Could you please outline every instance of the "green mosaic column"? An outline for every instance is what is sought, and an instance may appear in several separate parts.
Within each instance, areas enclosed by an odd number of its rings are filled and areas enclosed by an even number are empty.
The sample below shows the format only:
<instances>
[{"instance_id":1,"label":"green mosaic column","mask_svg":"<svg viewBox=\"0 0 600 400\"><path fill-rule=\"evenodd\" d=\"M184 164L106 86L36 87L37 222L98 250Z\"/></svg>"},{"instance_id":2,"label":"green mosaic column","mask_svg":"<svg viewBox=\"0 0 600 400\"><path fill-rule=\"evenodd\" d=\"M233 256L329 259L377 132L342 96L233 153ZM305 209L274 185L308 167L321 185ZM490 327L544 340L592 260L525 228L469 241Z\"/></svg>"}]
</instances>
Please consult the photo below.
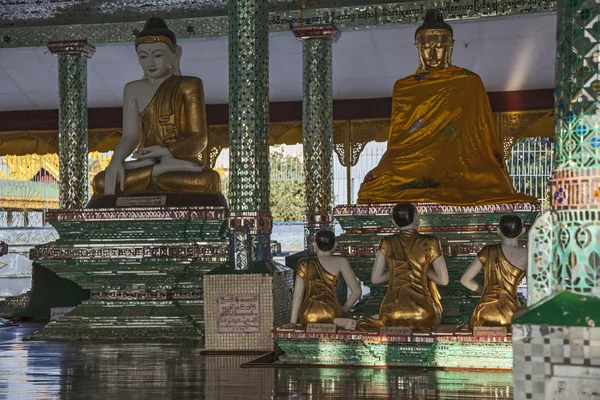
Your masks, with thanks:
<instances>
[{"instance_id":1,"label":"green mosaic column","mask_svg":"<svg viewBox=\"0 0 600 400\"><path fill-rule=\"evenodd\" d=\"M303 42L303 142L305 193L305 231L304 246L306 251L313 253L312 244L314 234L321 229L333 229L333 219L334 194L333 185L333 107L332 84L332 43L338 40L341 34L334 26L318 26L298 27L293 29L295 36Z\"/></svg>"},{"instance_id":2,"label":"green mosaic column","mask_svg":"<svg viewBox=\"0 0 600 400\"><path fill-rule=\"evenodd\" d=\"M600 52L600 4L594 0L570 0L558 2L558 15L555 109L556 164L552 182L553 201L552 258L552 292L568 290L585 294L600 295L600 120L598 113L600 86L599 70Z\"/></svg>"},{"instance_id":3,"label":"green mosaic column","mask_svg":"<svg viewBox=\"0 0 600 400\"><path fill-rule=\"evenodd\" d=\"M84 40L74 41L52 42L48 44L49 51L54 55L58 56L59 76L59 172L60 176L59 191L59 201L61 209L79 209L84 208L88 201L89 186L88 177L88 121L87 98L87 60L95 53L95 49Z\"/></svg>"},{"instance_id":4,"label":"green mosaic column","mask_svg":"<svg viewBox=\"0 0 600 400\"><path fill-rule=\"evenodd\" d=\"M272 220L269 205L269 137L268 133L269 113L268 82L268 32L268 0L230 0L228 4L229 30L229 118L230 140L230 169L229 204L231 211L231 257L237 269L247 268L248 262L270 260L270 235L272 227ZM245 260L248 253L250 260Z\"/></svg>"}]
</instances>

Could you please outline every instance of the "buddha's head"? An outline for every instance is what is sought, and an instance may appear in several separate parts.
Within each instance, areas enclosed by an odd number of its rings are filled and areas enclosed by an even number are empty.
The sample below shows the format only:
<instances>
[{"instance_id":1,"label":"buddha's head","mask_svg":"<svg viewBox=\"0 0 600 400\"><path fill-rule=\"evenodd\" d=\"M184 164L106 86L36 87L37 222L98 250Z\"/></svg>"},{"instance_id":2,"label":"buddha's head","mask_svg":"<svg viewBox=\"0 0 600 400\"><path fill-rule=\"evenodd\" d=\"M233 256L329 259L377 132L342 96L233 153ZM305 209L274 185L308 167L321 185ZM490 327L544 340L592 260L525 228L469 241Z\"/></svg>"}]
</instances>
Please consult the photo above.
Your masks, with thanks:
<instances>
[{"instance_id":1,"label":"buddha's head","mask_svg":"<svg viewBox=\"0 0 600 400\"><path fill-rule=\"evenodd\" d=\"M316 232L314 238L314 242L317 252L325 253L330 255L334 253L333 252L335 247L335 236L334 232L330 230L324 229L325 230L320 230Z\"/></svg>"},{"instance_id":2,"label":"buddha's head","mask_svg":"<svg viewBox=\"0 0 600 400\"><path fill-rule=\"evenodd\" d=\"M423 24L417 28L415 35L415 44L418 50L420 61L420 68L429 71L437 71L451 65L451 59L454 46L453 31L451 26L444 22L443 16L440 10L428 10L425 17Z\"/></svg>"},{"instance_id":3,"label":"buddha's head","mask_svg":"<svg viewBox=\"0 0 600 400\"><path fill-rule=\"evenodd\" d=\"M175 34L168 28L164 20L158 17L151 17L145 24L143 30L136 35L135 45L139 63L144 73L145 78L159 79L174 74L180 74L180 68L179 68L182 51L180 46L177 46Z\"/></svg>"},{"instance_id":4,"label":"buddha's head","mask_svg":"<svg viewBox=\"0 0 600 400\"><path fill-rule=\"evenodd\" d=\"M392 210L392 217L394 225L401 230L414 230L418 229L419 223L419 216L415 206L411 203L400 203L396 204Z\"/></svg>"},{"instance_id":5,"label":"buddha's head","mask_svg":"<svg viewBox=\"0 0 600 400\"><path fill-rule=\"evenodd\" d=\"M506 215L501 217L498 226L498 235L502 238L515 239L521 236L525 232L525 228L522 220L519 216L513 215Z\"/></svg>"}]
</instances>

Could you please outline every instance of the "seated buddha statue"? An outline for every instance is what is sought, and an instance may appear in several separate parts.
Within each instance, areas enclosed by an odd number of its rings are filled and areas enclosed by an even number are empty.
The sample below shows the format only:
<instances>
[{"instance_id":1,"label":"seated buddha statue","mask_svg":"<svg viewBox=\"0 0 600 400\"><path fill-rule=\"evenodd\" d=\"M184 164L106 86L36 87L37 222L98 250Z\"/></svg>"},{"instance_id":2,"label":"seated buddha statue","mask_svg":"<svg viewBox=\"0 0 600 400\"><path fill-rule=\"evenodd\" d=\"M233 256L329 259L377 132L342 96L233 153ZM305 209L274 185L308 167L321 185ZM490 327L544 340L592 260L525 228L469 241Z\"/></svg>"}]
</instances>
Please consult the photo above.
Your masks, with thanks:
<instances>
[{"instance_id":1,"label":"seated buddha statue","mask_svg":"<svg viewBox=\"0 0 600 400\"><path fill-rule=\"evenodd\" d=\"M514 189L506 167L485 88L479 76L468 70L452 65L451 60L454 42L452 27L444 22L441 12L437 10L429 10L422 25L416 31L415 38L421 64L415 74L396 81L393 91L392 111L386 151L378 165L366 175L358 193L358 203L432 202L449 205L478 205L517 202L536 202L535 198L517 193Z\"/></svg>"},{"instance_id":2,"label":"seated buddha statue","mask_svg":"<svg viewBox=\"0 0 600 400\"><path fill-rule=\"evenodd\" d=\"M388 287L380 308L379 314L372 317L360 318L357 328L364 331L376 331L383 327L406 327L414 329L427 330L435 329L440 323L442 312L441 299L436 284L447 285L449 280L448 272L441 248L440 240L433 236L418 233L419 216L414 205L410 203L399 203L392 209L393 224L399 229L399 233L383 238L380 243L371 275L372 284L388 283Z\"/></svg>"},{"instance_id":3,"label":"seated buddha statue","mask_svg":"<svg viewBox=\"0 0 600 400\"><path fill-rule=\"evenodd\" d=\"M297 267L290 324L286 324L283 328L295 328L298 324L304 329L308 323L332 323L343 329L352 330L356 327L356 321L351 318L348 312L361 295L361 287L349 263L345 258L333 255L335 244L335 234L329 230L321 230L316 233L314 237L316 256L300 260ZM343 306L339 304L336 295L338 281L340 274L351 292Z\"/></svg>"},{"instance_id":4,"label":"seated buddha statue","mask_svg":"<svg viewBox=\"0 0 600 400\"><path fill-rule=\"evenodd\" d=\"M519 283L525 275L527 268L528 256L527 249L518 245L518 239L525 231L522 220L517 216L506 215L500 218L498 233L501 239L501 243L486 246L480 251L475 259L461 277L461 283L466 287L480 294L481 298L474 310L469 323L470 330L479 326L494 327L510 327L515 310L521 306L517 296L517 288ZM483 287L473 279L483 269L484 275L484 283Z\"/></svg>"},{"instance_id":5,"label":"seated buddha statue","mask_svg":"<svg viewBox=\"0 0 600 400\"><path fill-rule=\"evenodd\" d=\"M93 199L103 195L170 192L179 193L220 193L220 178L217 172L203 165L199 158L207 143L207 124L202 80L189 76L181 76L179 66L182 50L177 44L175 35L161 18L152 17L145 24L143 30L136 35L135 47L139 62L144 74L144 78L126 84L123 97L123 134L105 171L99 173L93 180ZM133 160L127 161L130 156Z\"/></svg>"}]
</instances>

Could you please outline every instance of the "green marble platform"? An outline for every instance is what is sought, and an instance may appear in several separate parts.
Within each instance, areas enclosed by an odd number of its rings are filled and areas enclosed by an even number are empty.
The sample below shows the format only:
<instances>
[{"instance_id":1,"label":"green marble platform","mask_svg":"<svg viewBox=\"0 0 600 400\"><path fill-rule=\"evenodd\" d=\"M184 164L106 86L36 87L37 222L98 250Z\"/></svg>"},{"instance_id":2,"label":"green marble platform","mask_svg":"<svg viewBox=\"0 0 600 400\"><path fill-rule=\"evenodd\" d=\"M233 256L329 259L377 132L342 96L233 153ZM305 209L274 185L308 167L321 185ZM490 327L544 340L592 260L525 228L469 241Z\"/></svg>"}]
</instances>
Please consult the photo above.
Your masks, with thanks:
<instances>
[{"instance_id":1,"label":"green marble platform","mask_svg":"<svg viewBox=\"0 0 600 400\"><path fill-rule=\"evenodd\" d=\"M450 284L438 287L442 300L443 311L442 324L462 324L468 320L479 299L478 295L460 284L460 278L479 250L488 244L500 242L497 233L497 224L502 215L517 215L521 217L526 227L530 226L539 215L539 206L534 204L519 203L482 206L447 206L431 203L416 204L420 217L420 232L434 235L440 239L449 273ZM379 308L387 287L386 285L371 285L370 278L373 264L381 238L397 231L392 222L391 213L394 204L338 205L335 210L335 217L345 232L337 238L337 255L347 257L358 278L370 289L370 293L361 299L355 307L354 315L371 315L379 312ZM475 279L483 284L483 271ZM522 244L526 246L526 235L524 235Z\"/></svg>"},{"instance_id":2,"label":"green marble platform","mask_svg":"<svg viewBox=\"0 0 600 400\"><path fill-rule=\"evenodd\" d=\"M272 330L272 337L284 354L280 356L278 362L283 364L378 367L405 367L442 368L500 370L508 370L512 368L512 341L510 335L485 335L475 336L469 333L440 332L434 333L415 333L408 335L386 335L346 331L334 333L309 333L302 331L288 331Z\"/></svg>"},{"instance_id":3,"label":"green marble platform","mask_svg":"<svg viewBox=\"0 0 600 400\"><path fill-rule=\"evenodd\" d=\"M222 207L172 207L168 208L147 208L97 209L49 212L46 219L59 233L60 239L53 243L35 247L30 255L38 264L62 278L70 280L91 293L90 299L83 302L71 312L32 335L30 339L59 340L88 339L161 339L166 340L189 339L202 339L204 334L203 278L205 273L228 261L227 209Z\"/></svg>"}]
</instances>

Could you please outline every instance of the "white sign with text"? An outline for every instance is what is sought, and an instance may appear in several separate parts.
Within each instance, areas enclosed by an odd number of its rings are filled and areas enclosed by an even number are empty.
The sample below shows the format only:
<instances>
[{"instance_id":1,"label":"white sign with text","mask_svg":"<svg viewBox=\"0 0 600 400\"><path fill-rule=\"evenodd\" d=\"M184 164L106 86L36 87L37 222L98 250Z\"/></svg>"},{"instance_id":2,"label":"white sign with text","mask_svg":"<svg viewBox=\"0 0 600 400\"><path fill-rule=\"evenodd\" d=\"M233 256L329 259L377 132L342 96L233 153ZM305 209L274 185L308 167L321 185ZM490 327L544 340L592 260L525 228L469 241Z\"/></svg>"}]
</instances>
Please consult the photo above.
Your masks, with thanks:
<instances>
[{"instance_id":1,"label":"white sign with text","mask_svg":"<svg viewBox=\"0 0 600 400\"><path fill-rule=\"evenodd\" d=\"M506 327L474 327L473 330L473 334L476 335L506 335L507 331Z\"/></svg>"},{"instance_id":2,"label":"white sign with text","mask_svg":"<svg viewBox=\"0 0 600 400\"><path fill-rule=\"evenodd\" d=\"M410 335L412 332L411 328L405 327L381 327L380 330L380 334L385 335Z\"/></svg>"},{"instance_id":3,"label":"white sign with text","mask_svg":"<svg viewBox=\"0 0 600 400\"><path fill-rule=\"evenodd\" d=\"M259 316L259 294L223 294L217 296L218 330L219 333L256 333L260 331Z\"/></svg>"},{"instance_id":4,"label":"white sign with text","mask_svg":"<svg viewBox=\"0 0 600 400\"><path fill-rule=\"evenodd\" d=\"M144 207L161 206L165 206L166 202L166 196L138 196L136 197L118 197L116 201L116 207Z\"/></svg>"},{"instance_id":5,"label":"white sign with text","mask_svg":"<svg viewBox=\"0 0 600 400\"><path fill-rule=\"evenodd\" d=\"M319 323L311 323L307 324L306 332L309 333L336 333L337 328L335 324Z\"/></svg>"}]
</instances>

